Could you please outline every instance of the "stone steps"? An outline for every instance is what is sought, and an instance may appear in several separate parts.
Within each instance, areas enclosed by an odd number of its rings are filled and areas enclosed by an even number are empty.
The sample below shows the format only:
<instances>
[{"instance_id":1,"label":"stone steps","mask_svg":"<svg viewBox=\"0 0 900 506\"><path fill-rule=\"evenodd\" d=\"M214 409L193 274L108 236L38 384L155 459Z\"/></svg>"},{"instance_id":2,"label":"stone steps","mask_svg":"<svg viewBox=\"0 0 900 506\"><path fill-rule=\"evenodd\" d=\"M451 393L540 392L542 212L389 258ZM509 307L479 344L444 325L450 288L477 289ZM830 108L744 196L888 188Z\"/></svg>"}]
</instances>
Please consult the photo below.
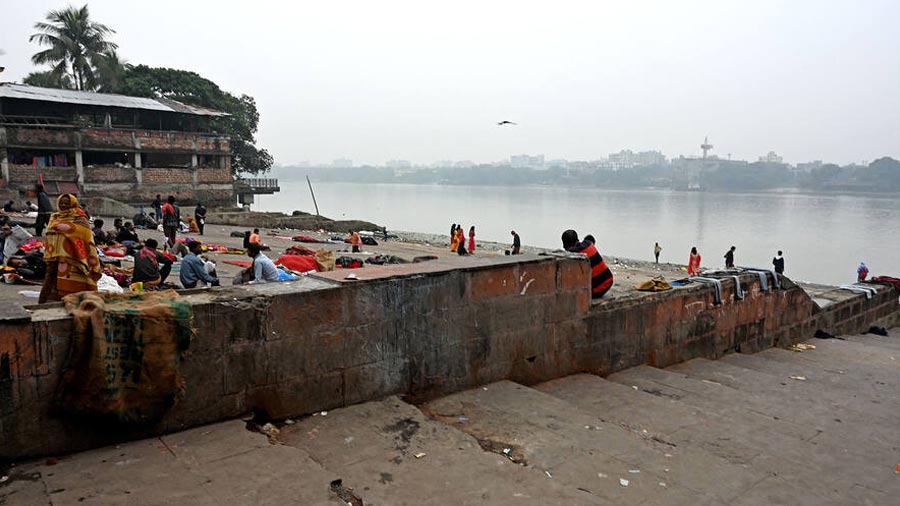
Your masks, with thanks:
<instances>
[{"instance_id":1,"label":"stone steps","mask_svg":"<svg viewBox=\"0 0 900 506\"><path fill-rule=\"evenodd\" d=\"M306 418L284 428L278 440L283 444L302 450L325 469L339 477L365 505L466 505L499 504L539 506L549 504L584 505L606 505L611 503L547 476L539 468L516 465L500 454L484 451L475 438L446 424L428 418L418 409L394 397L382 401L365 403Z\"/></svg>"},{"instance_id":2,"label":"stone steps","mask_svg":"<svg viewBox=\"0 0 900 506\"><path fill-rule=\"evenodd\" d=\"M692 397L688 390L682 391L682 399L675 400L666 394L675 394L677 390L652 381L642 382L633 377L627 383L619 383L588 375L577 375L541 384L537 388L572 403L582 409L621 423L635 423L652 434L657 433L675 445L675 459L684 449L698 448L727 461L739 464L745 473L766 476L765 480L748 489L736 489L724 481L714 486L728 489L723 494L735 494L734 504L844 504L844 499L856 485L856 481L847 481L811 490L800 489L795 484L815 482L828 467L826 455L824 466L810 465L810 457L804 453L804 447L812 446L805 439L816 432L754 412L731 409L711 409L700 402L694 404L683 401ZM632 387L632 383L639 383L654 393Z\"/></svg>"},{"instance_id":3,"label":"stone steps","mask_svg":"<svg viewBox=\"0 0 900 506\"><path fill-rule=\"evenodd\" d=\"M512 460L545 472L554 481L574 489L589 491L593 495L614 504L726 504L731 497L721 497L709 492L716 483L730 483L735 491L749 488L767 477L763 474L754 473L698 449L686 448L679 451L679 459L673 456L676 449L662 439L636 428L608 421L599 416L581 410L570 403L542 392L511 382L505 381L448 396L426 404L423 409L436 418L482 441L484 446L501 452L508 447ZM628 486L621 486L619 479L628 480Z\"/></svg>"},{"instance_id":4,"label":"stone steps","mask_svg":"<svg viewBox=\"0 0 900 506\"><path fill-rule=\"evenodd\" d=\"M812 340L817 349L798 353L774 348L752 355L730 354L717 361L695 359L663 370L643 365L604 378L583 373L529 386L502 381L439 398L417 407L395 397L315 414L284 425L272 442L234 421L63 457L51 468L42 461L19 465L9 471L10 480L0 485L0 504L51 504L62 506L89 504L189 504L201 506L310 504L393 505L699 505L895 505L900 494L900 478L894 468L900 460L900 428L896 416L900 401L896 342L877 336L854 336L845 340ZM791 374L806 376L804 381L790 379Z\"/></svg>"}]
</instances>

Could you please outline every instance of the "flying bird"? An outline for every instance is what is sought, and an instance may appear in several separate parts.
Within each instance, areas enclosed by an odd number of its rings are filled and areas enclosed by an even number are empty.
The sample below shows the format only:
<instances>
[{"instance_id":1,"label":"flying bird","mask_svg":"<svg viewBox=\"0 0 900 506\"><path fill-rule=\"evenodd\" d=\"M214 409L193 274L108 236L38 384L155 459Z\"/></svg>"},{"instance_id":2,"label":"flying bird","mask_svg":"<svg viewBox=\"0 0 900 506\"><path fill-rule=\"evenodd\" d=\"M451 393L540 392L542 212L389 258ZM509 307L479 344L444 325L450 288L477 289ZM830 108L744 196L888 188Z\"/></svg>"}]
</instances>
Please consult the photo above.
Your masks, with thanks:
<instances>
[{"instance_id":1,"label":"flying bird","mask_svg":"<svg viewBox=\"0 0 900 506\"><path fill-rule=\"evenodd\" d=\"M517 125L517 123L506 120L505 120L497 123L498 126L511 125Z\"/></svg>"}]
</instances>

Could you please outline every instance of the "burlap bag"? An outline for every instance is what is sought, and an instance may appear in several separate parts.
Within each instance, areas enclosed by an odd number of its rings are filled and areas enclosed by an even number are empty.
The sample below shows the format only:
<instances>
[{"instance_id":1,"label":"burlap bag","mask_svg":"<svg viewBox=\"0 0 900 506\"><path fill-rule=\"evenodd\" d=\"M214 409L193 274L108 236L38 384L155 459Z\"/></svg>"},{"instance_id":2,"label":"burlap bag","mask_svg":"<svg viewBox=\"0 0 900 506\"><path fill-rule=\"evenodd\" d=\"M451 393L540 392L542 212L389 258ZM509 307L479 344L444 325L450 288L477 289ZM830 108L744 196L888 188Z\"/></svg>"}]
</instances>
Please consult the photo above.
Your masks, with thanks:
<instances>
[{"instance_id":1,"label":"burlap bag","mask_svg":"<svg viewBox=\"0 0 900 506\"><path fill-rule=\"evenodd\" d=\"M74 320L71 348L57 392L58 405L65 413L104 416L127 422L143 422L157 420L172 404L185 385L178 368L182 352L188 348L192 333L191 327L192 313L190 304L182 300L174 290L133 294L116 294L86 292L65 296L64 301Z\"/></svg>"}]
</instances>

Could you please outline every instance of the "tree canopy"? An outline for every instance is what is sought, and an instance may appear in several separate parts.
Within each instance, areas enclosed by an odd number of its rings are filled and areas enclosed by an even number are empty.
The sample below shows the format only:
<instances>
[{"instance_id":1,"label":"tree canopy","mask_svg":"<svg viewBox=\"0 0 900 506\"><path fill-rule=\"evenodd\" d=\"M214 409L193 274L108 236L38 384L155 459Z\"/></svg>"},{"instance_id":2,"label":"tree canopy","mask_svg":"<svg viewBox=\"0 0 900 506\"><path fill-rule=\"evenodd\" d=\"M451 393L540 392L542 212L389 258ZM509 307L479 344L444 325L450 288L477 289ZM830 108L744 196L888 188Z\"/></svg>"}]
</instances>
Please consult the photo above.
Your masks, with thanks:
<instances>
[{"instance_id":1,"label":"tree canopy","mask_svg":"<svg viewBox=\"0 0 900 506\"><path fill-rule=\"evenodd\" d=\"M259 120L259 115L254 98L247 95L235 96L221 89L218 85L194 72L168 68L156 68L143 65L127 66L117 92L125 95L154 98L166 98L197 106L205 107L228 113L229 117L218 119L222 132L232 136L232 165L237 172L256 174L268 171L272 166L273 158L265 149L257 148L255 137Z\"/></svg>"},{"instance_id":2,"label":"tree canopy","mask_svg":"<svg viewBox=\"0 0 900 506\"><path fill-rule=\"evenodd\" d=\"M231 136L232 164L234 171L255 174L269 171L274 160L266 150L255 146L259 115L254 98L248 95L235 96L221 89L218 85L194 72L168 68L155 68L144 65L130 65L118 55L116 44L106 39L116 31L92 20L86 5L79 8L72 7L47 12L46 21L35 23L37 31L29 40L48 47L32 56L32 62L39 65L50 64L50 70L32 72L22 81L26 84L45 87L84 90L152 98L165 98L229 113L229 117L216 120L220 131Z\"/></svg>"},{"instance_id":3,"label":"tree canopy","mask_svg":"<svg viewBox=\"0 0 900 506\"><path fill-rule=\"evenodd\" d=\"M45 22L37 22L34 26L38 31L28 39L48 48L32 55L32 62L38 65L49 64L51 67L47 81L56 83L61 86L67 84L76 89L92 91L98 89L98 67L103 65L102 60L116 50L116 44L106 40L109 35L116 33L112 29L91 19L86 4L80 8L71 7L61 10L52 10L47 13Z\"/></svg>"}]
</instances>

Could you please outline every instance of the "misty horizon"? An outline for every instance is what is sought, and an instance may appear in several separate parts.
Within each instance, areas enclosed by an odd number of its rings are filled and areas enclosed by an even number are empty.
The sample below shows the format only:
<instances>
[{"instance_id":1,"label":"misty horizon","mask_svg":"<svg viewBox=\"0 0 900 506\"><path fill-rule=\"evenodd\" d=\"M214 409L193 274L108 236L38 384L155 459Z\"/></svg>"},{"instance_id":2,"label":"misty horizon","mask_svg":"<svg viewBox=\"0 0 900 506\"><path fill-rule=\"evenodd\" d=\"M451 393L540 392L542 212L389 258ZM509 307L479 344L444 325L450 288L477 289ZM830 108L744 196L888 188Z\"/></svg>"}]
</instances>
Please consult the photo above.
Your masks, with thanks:
<instances>
[{"instance_id":1,"label":"misty horizon","mask_svg":"<svg viewBox=\"0 0 900 506\"><path fill-rule=\"evenodd\" d=\"M477 164L494 162L518 153L543 154L549 159L596 160L623 149L663 151L668 158L699 155L702 139L708 135L717 156L753 161L773 150L793 164L817 160L845 165L890 156L900 159L899 35L892 25L900 13L900 5L890 1L694 2L568 3L553 6L526 2L459 3L441 7L414 2L314 4L161 1L138 14L124 2L88 1L92 18L113 28L120 55L131 63L195 71L231 92L255 97L260 113L258 140L285 167L308 159L318 164L345 157L361 165L381 165L396 159L428 164L441 160L470 160ZM18 81L36 69L29 58L41 48L27 39L48 10L64 8L71 2L37 0L6 9L0 27L3 31L0 81ZM519 124L498 126L505 119Z\"/></svg>"}]
</instances>

